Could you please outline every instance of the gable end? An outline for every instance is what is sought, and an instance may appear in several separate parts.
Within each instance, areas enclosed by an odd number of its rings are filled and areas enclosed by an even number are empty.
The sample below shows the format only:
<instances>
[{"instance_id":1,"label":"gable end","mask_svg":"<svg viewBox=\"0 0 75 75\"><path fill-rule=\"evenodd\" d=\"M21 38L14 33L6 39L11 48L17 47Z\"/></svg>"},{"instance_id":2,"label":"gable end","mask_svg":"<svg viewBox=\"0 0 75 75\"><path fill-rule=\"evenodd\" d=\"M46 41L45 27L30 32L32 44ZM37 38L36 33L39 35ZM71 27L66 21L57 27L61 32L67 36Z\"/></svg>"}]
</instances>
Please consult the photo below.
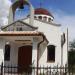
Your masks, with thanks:
<instances>
[{"instance_id":1,"label":"gable end","mask_svg":"<svg viewBox=\"0 0 75 75\"><path fill-rule=\"evenodd\" d=\"M22 21L16 21L13 23L8 25L1 28L2 31L33 31L37 29L37 27L32 26Z\"/></svg>"}]
</instances>

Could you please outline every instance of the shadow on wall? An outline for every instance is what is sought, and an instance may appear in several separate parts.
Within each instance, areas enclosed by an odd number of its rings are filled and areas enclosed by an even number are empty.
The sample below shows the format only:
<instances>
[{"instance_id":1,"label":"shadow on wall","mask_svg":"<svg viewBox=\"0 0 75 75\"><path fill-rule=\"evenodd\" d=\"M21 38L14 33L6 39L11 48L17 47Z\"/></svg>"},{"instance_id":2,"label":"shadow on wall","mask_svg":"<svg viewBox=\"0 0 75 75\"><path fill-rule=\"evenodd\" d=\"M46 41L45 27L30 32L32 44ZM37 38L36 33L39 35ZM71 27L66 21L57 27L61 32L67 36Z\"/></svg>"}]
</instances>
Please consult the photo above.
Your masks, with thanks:
<instances>
[{"instance_id":1,"label":"shadow on wall","mask_svg":"<svg viewBox=\"0 0 75 75\"><path fill-rule=\"evenodd\" d=\"M40 59L41 58L43 54L46 49L47 45L46 44L42 44L41 46L40 44L39 56L39 61Z\"/></svg>"}]
</instances>

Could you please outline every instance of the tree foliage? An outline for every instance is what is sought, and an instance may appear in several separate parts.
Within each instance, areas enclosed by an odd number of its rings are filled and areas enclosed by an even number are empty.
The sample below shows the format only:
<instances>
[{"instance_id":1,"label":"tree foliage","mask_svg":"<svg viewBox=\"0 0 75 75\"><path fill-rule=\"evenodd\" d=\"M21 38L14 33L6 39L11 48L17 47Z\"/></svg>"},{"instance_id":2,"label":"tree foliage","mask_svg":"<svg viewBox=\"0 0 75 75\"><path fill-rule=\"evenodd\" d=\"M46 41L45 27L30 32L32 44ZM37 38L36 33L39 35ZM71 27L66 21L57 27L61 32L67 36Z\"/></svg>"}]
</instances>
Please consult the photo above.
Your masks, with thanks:
<instances>
[{"instance_id":1,"label":"tree foliage","mask_svg":"<svg viewBox=\"0 0 75 75\"><path fill-rule=\"evenodd\" d=\"M70 49L72 49L72 51L75 47L75 40L74 40L70 42L69 45Z\"/></svg>"},{"instance_id":2,"label":"tree foliage","mask_svg":"<svg viewBox=\"0 0 75 75\"><path fill-rule=\"evenodd\" d=\"M68 55L69 53L68 57L68 61L69 65L75 65L75 51L69 51Z\"/></svg>"},{"instance_id":3,"label":"tree foliage","mask_svg":"<svg viewBox=\"0 0 75 75\"><path fill-rule=\"evenodd\" d=\"M69 66L75 66L75 40L74 40L69 43L70 51L68 53L68 62Z\"/></svg>"}]
</instances>

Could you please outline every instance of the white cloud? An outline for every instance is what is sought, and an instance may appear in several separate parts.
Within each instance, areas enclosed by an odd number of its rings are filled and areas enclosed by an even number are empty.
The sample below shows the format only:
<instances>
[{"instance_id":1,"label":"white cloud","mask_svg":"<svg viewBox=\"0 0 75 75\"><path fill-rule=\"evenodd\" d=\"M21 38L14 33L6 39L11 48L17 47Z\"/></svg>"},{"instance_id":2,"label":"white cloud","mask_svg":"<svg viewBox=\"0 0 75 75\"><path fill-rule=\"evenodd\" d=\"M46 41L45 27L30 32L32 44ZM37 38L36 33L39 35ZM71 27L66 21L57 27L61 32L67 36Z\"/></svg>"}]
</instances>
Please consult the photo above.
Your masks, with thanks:
<instances>
[{"instance_id":1,"label":"white cloud","mask_svg":"<svg viewBox=\"0 0 75 75\"><path fill-rule=\"evenodd\" d=\"M8 19L7 18L9 12L9 8L11 4L12 3L8 0L0 0L0 26L3 25L7 24Z\"/></svg>"},{"instance_id":2,"label":"white cloud","mask_svg":"<svg viewBox=\"0 0 75 75\"><path fill-rule=\"evenodd\" d=\"M59 11L54 12L55 22L61 24L62 26L62 30L65 30L68 26L69 32L69 39L70 41L74 39L75 39L75 15L69 15L63 11L59 10Z\"/></svg>"}]
</instances>

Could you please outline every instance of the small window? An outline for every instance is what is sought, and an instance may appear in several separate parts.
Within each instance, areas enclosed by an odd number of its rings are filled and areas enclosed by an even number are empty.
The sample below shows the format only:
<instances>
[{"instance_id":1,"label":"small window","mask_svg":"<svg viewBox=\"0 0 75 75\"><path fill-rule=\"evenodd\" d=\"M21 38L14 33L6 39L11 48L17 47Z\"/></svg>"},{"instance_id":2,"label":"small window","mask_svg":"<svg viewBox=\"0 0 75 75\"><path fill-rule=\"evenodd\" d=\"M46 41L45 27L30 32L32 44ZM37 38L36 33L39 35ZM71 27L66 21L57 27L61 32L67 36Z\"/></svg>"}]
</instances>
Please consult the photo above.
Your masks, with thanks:
<instances>
[{"instance_id":1,"label":"small window","mask_svg":"<svg viewBox=\"0 0 75 75\"><path fill-rule=\"evenodd\" d=\"M6 45L5 46L5 50L4 59L5 61L9 61L10 59L10 45L8 44Z\"/></svg>"},{"instance_id":2,"label":"small window","mask_svg":"<svg viewBox=\"0 0 75 75\"><path fill-rule=\"evenodd\" d=\"M17 31L23 31L22 27L17 27Z\"/></svg>"},{"instance_id":3,"label":"small window","mask_svg":"<svg viewBox=\"0 0 75 75\"><path fill-rule=\"evenodd\" d=\"M48 22L51 22L51 18L48 18Z\"/></svg>"},{"instance_id":4,"label":"small window","mask_svg":"<svg viewBox=\"0 0 75 75\"><path fill-rule=\"evenodd\" d=\"M47 21L47 17L46 16L42 18L44 19L42 20Z\"/></svg>"},{"instance_id":5,"label":"small window","mask_svg":"<svg viewBox=\"0 0 75 75\"><path fill-rule=\"evenodd\" d=\"M42 20L42 16L37 17L41 20Z\"/></svg>"},{"instance_id":6,"label":"small window","mask_svg":"<svg viewBox=\"0 0 75 75\"><path fill-rule=\"evenodd\" d=\"M35 19L38 17L34 16Z\"/></svg>"},{"instance_id":7,"label":"small window","mask_svg":"<svg viewBox=\"0 0 75 75\"><path fill-rule=\"evenodd\" d=\"M54 45L51 45L47 46L47 62L55 62L55 46Z\"/></svg>"}]
</instances>

